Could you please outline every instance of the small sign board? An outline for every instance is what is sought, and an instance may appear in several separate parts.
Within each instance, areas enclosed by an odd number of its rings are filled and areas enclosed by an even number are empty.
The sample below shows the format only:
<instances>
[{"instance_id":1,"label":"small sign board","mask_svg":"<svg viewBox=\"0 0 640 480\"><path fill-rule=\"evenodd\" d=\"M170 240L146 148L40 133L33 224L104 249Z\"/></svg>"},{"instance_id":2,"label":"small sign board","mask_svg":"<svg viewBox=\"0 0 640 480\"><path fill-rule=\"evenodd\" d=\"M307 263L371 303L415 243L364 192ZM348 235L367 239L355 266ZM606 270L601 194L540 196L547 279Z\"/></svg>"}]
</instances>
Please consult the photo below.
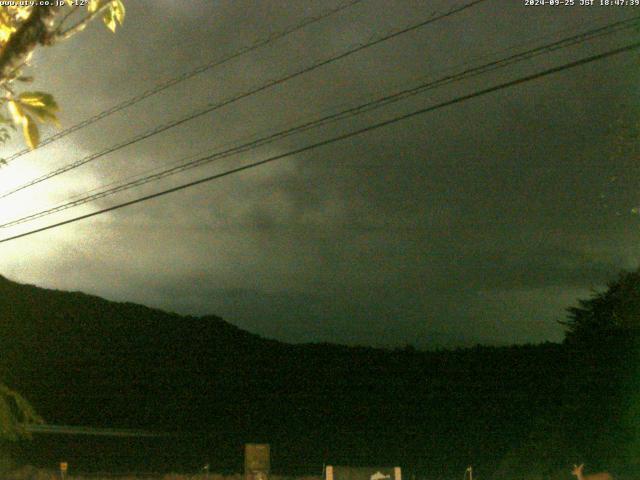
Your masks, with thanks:
<instances>
[{"instance_id":1,"label":"small sign board","mask_svg":"<svg viewBox=\"0 0 640 480\"><path fill-rule=\"evenodd\" d=\"M245 476L247 480L267 480L270 470L270 444L252 444L245 444Z\"/></svg>"},{"instance_id":2,"label":"small sign board","mask_svg":"<svg viewBox=\"0 0 640 480\"><path fill-rule=\"evenodd\" d=\"M60 472L60 474L62 478L65 478L66 474L68 471L68 463L66 462L60 462L59 466Z\"/></svg>"}]
</instances>

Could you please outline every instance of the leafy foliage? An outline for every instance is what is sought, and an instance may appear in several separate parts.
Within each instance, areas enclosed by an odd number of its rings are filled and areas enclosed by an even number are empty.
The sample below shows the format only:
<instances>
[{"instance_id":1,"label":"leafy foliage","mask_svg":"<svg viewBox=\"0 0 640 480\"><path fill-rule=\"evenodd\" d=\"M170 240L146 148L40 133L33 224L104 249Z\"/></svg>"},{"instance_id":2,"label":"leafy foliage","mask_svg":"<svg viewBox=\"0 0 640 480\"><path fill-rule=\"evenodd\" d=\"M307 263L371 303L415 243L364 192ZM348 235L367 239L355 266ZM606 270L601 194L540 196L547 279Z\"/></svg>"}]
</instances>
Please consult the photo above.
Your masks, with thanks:
<instances>
[{"instance_id":1,"label":"leafy foliage","mask_svg":"<svg viewBox=\"0 0 640 480\"><path fill-rule=\"evenodd\" d=\"M567 327L566 335L567 341L585 341L598 342L615 337L626 336L637 337L640 330L640 270L633 272L622 272L617 279L609 284L606 291L593 294L591 298L586 300L579 300L579 306L570 307L568 320L560 322Z\"/></svg>"},{"instance_id":2,"label":"leafy foliage","mask_svg":"<svg viewBox=\"0 0 640 480\"><path fill-rule=\"evenodd\" d=\"M30 436L25 426L29 424L42 423L42 419L35 411L28 401L19 394L3 384L0 384L0 440L14 440Z\"/></svg>"},{"instance_id":3,"label":"leafy foliage","mask_svg":"<svg viewBox=\"0 0 640 480\"><path fill-rule=\"evenodd\" d=\"M30 148L35 148L39 142L39 132L36 124L36 120L43 123L47 122L51 122L58 125L59 123L55 113L58 109L58 105L50 94L42 92L22 92L16 99L8 101L8 109L12 116L14 124L21 126L26 141Z\"/></svg>"},{"instance_id":4,"label":"leafy foliage","mask_svg":"<svg viewBox=\"0 0 640 480\"><path fill-rule=\"evenodd\" d=\"M121 0L113 0L105 4L109 6L105 10L103 17L103 22L111 31L115 33L117 25L118 24L122 25L125 17L125 7ZM90 0L87 9L92 13L98 11L105 2L98 0Z\"/></svg>"},{"instance_id":5,"label":"leafy foliage","mask_svg":"<svg viewBox=\"0 0 640 480\"><path fill-rule=\"evenodd\" d=\"M5 63L10 65L17 62L16 67L9 70L9 74L0 75L0 86L4 91L4 96L0 98L0 107L11 115L0 114L0 143L6 142L10 136L9 124L20 128L27 144L32 149L36 148L40 140L39 124L50 123L59 126L57 117L58 105L50 94L43 92L26 92L16 93L16 82L31 82L33 77L23 75L22 70L27 66L31 55L38 44L51 45L64 40L85 29L88 23L100 15L108 29L115 32L118 25L122 25L125 17L125 8L122 0L91 0L83 7L68 2L63 6L8 6L0 8L0 53ZM51 20L38 22L39 16L45 9ZM32 37L36 39L29 43L24 40ZM25 57L25 50L29 51Z\"/></svg>"}]
</instances>

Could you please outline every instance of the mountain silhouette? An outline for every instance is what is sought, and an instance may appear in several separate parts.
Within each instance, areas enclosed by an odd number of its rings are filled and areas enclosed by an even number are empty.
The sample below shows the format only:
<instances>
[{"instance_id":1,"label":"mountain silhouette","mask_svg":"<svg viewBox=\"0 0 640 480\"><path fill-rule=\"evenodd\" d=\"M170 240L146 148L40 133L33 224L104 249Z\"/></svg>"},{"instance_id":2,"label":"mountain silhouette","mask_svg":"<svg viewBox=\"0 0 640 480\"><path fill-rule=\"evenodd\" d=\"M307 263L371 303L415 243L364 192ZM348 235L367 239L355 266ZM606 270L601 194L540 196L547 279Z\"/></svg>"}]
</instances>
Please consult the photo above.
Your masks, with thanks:
<instances>
[{"instance_id":1,"label":"mountain silhouette","mask_svg":"<svg viewBox=\"0 0 640 480\"><path fill-rule=\"evenodd\" d=\"M26 396L49 424L153 430L168 433L166 437L125 439L34 435L34 440L15 447L15 454L31 464L51 466L64 459L77 470L128 471L171 470L193 471L209 462L213 471L242 471L242 446L246 441L271 443L273 470L288 473L320 473L324 464L375 465L401 465L409 471L430 471L441 475L457 475L471 463L484 472L494 471L507 453L524 441L540 419L575 403L575 389L590 379L575 380L580 364L564 345L551 343L508 347L479 347L425 353L411 348L391 350L323 344L292 345L266 339L234 327L217 316L184 316L130 303L113 302L83 293L52 290L21 284L0 277L0 379Z\"/></svg>"}]
</instances>

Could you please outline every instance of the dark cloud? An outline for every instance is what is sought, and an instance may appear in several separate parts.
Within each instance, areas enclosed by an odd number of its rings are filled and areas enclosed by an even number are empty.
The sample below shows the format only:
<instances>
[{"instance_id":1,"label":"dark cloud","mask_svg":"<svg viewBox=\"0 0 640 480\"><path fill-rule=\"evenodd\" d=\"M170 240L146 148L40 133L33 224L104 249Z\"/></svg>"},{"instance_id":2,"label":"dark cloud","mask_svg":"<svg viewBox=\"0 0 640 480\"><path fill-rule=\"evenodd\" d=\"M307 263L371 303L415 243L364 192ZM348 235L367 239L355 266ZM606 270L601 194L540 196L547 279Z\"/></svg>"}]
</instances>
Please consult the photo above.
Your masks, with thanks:
<instances>
[{"instance_id":1,"label":"dark cloud","mask_svg":"<svg viewBox=\"0 0 640 480\"><path fill-rule=\"evenodd\" d=\"M632 131L638 117L638 55L626 54L440 110L292 158L6 246L0 267L9 277L51 287L89 291L116 300L135 301L192 314L213 313L254 332L289 341L331 341L361 344L439 346L557 340L563 335L556 321L564 316L564 308L613 277L620 268L634 268L638 262L637 219L629 211L639 203L636 137ZM486 60L628 16L624 9L526 9L517 2L490 2L219 110L42 185L29 198L42 204L205 152L254 138ZM129 2L126 27L114 37L98 24L68 43L41 52L35 60L40 87L55 93L64 108L63 122L71 124L206 61L220 57L331 6L322 2ZM335 17L179 85L24 159L39 173L182 116L207 103L215 103L427 15L424 2L388 2L367 0ZM371 113L295 137L119 196L128 199L268 156L526 74L625 43L630 36L623 34L544 56L507 69L433 91ZM433 12L451 8L448 1L428 6ZM15 183L34 174L15 170ZM117 199L100 199L103 208Z\"/></svg>"}]
</instances>

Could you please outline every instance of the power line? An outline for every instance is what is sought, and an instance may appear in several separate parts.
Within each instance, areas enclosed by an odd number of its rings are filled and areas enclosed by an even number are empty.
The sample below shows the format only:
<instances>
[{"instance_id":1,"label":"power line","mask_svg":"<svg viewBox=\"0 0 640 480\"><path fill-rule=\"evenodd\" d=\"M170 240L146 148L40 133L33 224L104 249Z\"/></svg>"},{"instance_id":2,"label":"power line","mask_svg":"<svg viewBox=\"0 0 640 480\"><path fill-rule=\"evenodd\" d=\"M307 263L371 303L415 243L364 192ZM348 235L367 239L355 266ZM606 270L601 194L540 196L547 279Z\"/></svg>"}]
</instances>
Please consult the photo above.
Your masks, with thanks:
<instances>
[{"instance_id":1,"label":"power line","mask_svg":"<svg viewBox=\"0 0 640 480\"><path fill-rule=\"evenodd\" d=\"M265 38L242 48L235 52L197 67L178 76L165 81L137 95L55 134L41 141L37 148L50 144L100 120L138 103L147 98L207 71L283 38L289 35L364 1L365 0L352 0L315 16L307 17L301 22L278 33L272 34ZM31 149L25 148L6 158L4 162L8 163L32 151Z\"/></svg>"},{"instance_id":2,"label":"power line","mask_svg":"<svg viewBox=\"0 0 640 480\"><path fill-rule=\"evenodd\" d=\"M250 142L221 151L154 173L146 175L126 183L92 194L71 200L54 207L27 215L0 225L0 229L10 227L50 215L137 187L217 160L249 151L274 141L324 125L364 113L416 95L440 86L469 78L547 53L633 27L638 23L640 16L620 21L553 42L454 74L385 96L345 110L319 118L285 130L259 138Z\"/></svg>"},{"instance_id":3,"label":"power line","mask_svg":"<svg viewBox=\"0 0 640 480\"><path fill-rule=\"evenodd\" d=\"M131 175L119 180L114 181L71 196L67 200L57 203L61 204L85 196L89 193L94 192L103 188L120 184L121 181L135 178L165 169L167 167L159 166L137 175ZM538 37L534 38L530 38L524 41L516 43L508 47L496 50L492 52L476 56L474 60L489 59L498 54L504 54L515 51L520 48L526 46L534 40L538 40ZM614 30L608 30L613 26L629 22L635 23L637 16L628 20L607 25L600 30L608 29L597 35L592 35L599 29L586 31L584 40L591 40L597 37L614 33ZM471 64L471 60L466 60L455 65L442 69L437 70L436 73L445 73L453 71L460 67L464 67ZM203 149L196 153L192 154L173 162L172 165L176 165L202 154L205 151L210 149ZM236 144L241 140L237 140L232 142L226 142L220 145L220 147L225 147L232 144ZM258 134L244 137L241 141L246 141L250 138L259 138ZM568 30L565 28L554 32L553 34L564 33ZM284 125L294 125L296 122L289 122ZM628 28L628 26L623 26L617 31ZM592 26L598 25L598 22L592 22ZM559 45L558 48L563 48L568 45ZM573 29L574 33L580 29ZM322 112L328 111L329 109L319 111ZM569 37L572 39L578 37ZM432 78L432 76L423 78ZM587 39L586 35L589 35Z\"/></svg>"},{"instance_id":4,"label":"power line","mask_svg":"<svg viewBox=\"0 0 640 480\"><path fill-rule=\"evenodd\" d=\"M15 193L86 164L99 158L156 135L206 114L290 80L294 78L345 58L363 50L446 18L488 0L474 0L466 4L451 9L445 13L436 16L432 16L428 19L359 45L345 52L313 64L295 72L271 81L261 86L217 103L211 104L187 116L160 126L96 153L90 155L84 158L66 165L30 181L0 195L0 199L5 198Z\"/></svg>"},{"instance_id":5,"label":"power line","mask_svg":"<svg viewBox=\"0 0 640 480\"><path fill-rule=\"evenodd\" d=\"M178 186L122 203L94 212L2 239L0 243L3 243L69 224L169 194L260 166L284 158L303 153L399 122L420 115L504 89L547 76L565 70L590 63L640 48L640 41L628 45L536 73L457 97L451 100L418 110L344 134L337 136L255 162Z\"/></svg>"},{"instance_id":6,"label":"power line","mask_svg":"<svg viewBox=\"0 0 640 480\"><path fill-rule=\"evenodd\" d=\"M96 436L125 437L158 437L169 436L166 433L154 432L142 430L128 429L103 428L80 426L54 425L46 424L29 424L24 426L29 433L48 434L81 435Z\"/></svg>"}]
</instances>

